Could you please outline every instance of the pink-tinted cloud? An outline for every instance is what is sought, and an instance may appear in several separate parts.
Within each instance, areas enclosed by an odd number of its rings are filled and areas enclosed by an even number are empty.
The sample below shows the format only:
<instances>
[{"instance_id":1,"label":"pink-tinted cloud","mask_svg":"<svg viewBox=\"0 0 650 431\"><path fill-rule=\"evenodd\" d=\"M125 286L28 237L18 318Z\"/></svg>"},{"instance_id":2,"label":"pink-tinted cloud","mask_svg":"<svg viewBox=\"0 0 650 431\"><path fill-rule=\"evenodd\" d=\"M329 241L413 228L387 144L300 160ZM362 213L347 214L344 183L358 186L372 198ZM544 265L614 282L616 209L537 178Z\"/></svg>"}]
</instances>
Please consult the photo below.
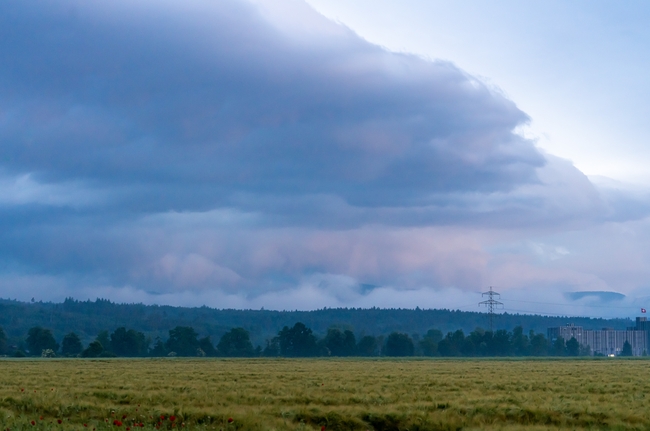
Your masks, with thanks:
<instances>
[{"instance_id":1,"label":"pink-tinted cloud","mask_svg":"<svg viewBox=\"0 0 650 431\"><path fill-rule=\"evenodd\" d=\"M35 5L17 0L5 0L0 7L0 296L94 297L239 307L314 308L321 306L448 306L467 301L490 284L498 285L514 297L542 289L560 301L564 292L576 290L616 290L638 296L647 288L648 192L606 183L595 184L568 161L544 153L516 131L529 117L502 93L446 61L431 61L372 45L344 26L325 19L302 2L203 1L43 1Z\"/></svg>"}]
</instances>

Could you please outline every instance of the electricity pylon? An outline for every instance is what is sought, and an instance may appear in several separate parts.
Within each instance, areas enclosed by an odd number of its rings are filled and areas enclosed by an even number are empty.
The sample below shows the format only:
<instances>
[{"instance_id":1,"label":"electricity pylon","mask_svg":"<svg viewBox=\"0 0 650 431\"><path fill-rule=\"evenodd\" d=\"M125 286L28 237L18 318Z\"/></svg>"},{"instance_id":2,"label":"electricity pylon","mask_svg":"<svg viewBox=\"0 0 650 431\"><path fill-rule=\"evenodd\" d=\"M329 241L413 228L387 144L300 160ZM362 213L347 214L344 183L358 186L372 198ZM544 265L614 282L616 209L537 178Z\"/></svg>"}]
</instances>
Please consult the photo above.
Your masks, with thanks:
<instances>
[{"instance_id":1,"label":"electricity pylon","mask_svg":"<svg viewBox=\"0 0 650 431\"><path fill-rule=\"evenodd\" d=\"M496 300L495 298L500 299L500 294L492 290L494 289L490 286L488 292L481 293L483 297L488 296L488 299L479 303L479 306L483 305L488 308L490 331L493 332L494 314L494 309L503 308L503 303Z\"/></svg>"}]
</instances>

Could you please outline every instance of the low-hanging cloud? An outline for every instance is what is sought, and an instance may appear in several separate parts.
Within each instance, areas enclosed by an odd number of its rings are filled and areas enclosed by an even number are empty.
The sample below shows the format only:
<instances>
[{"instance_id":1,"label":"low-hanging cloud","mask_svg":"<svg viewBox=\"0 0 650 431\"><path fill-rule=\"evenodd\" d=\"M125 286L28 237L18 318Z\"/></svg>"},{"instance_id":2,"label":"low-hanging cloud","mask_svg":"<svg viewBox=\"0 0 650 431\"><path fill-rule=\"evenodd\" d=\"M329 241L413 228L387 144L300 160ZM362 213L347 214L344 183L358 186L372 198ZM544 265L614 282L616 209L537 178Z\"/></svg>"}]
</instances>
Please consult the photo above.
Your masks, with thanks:
<instances>
[{"instance_id":1,"label":"low-hanging cloud","mask_svg":"<svg viewBox=\"0 0 650 431\"><path fill-rule=\"evenodd\" d=\"M555 286L578 289L613 287L588 268L563 268L561 261L572 259L581 242L565 248L561 233L641 220L649 213L644 196L596 186L570 163L542 152L515 131L530 119L505 95L449 63L389 52L360 38L345 26L326 20L301 1L249 2L244 0L204 1L42 1L36 5L12 0L0 2L0 258L0 293L11 297L12 285L20 287L20 295L50 291L49 298L111 292L121 298L129 291L133 300L182 298L218 305L204 298L226 298L237 306L276 304L282 295L295 296L292 306L367 304L401 290L429 292L441 288L471 291L496 279L510 287ZM563 250L551 266L536 259L546 248ZM535 248L521 245L540 243L539 235L559 243ZM379 287L366 292L358 288L363 283ZM641 288L629 281L627 289Z\"/></svg>"}]
</instances>

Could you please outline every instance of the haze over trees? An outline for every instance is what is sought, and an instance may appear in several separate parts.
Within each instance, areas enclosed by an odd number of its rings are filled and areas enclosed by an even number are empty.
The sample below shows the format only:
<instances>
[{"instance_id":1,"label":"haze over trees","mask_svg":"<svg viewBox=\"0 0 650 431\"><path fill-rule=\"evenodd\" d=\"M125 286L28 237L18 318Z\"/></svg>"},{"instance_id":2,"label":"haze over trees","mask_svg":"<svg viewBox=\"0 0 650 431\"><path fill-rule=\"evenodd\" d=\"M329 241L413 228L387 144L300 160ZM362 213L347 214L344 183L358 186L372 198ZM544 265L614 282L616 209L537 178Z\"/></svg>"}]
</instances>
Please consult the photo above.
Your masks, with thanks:
<instances>
[{"instance_id":1,"label":"haze over trees","mask_svg":"<svg viewBox=\"0 0 650 431\"><path fill-rule=\"evenodd\" d=\"M203 338L209 336L213 344L218 342L222 336L233 328L244 328L249 334L251 343L264 349L284 326L291 327L297 322L302 322L320 337L324 338L330 328L337 327L343 333L347 330L353 331L359 348L367 353L371 350L381 349L383 344L373 347L370 339L362 340L364 336L385 337L393 332L424 335L433 328L441 332L440 337L460 329L467 335L479 327L486 327L488 323L484 313L453 310L395 309L361 309L347 308L306 311L236 310L222 310L205 307L191 308L164 306L149 306L141 304L117 304L107 300L79 301L70 298L61 303L27 303L0 299L0 326L4 329L8 345L17 345L25 340L25 335L30 328L38 326L49 329L56 340L60 340L73 331L85 346L97 338L105 349L110 349L110 333L105 331L123 327L142 333L155 345L158 339L167 340L169 328L192 327ZM497 328L512 331L518 326L543 334L550 327L574 323L588 329L599 329L603 327L623 329L634 324L629 319L613 319L565 318L511 314L504 314L497 317ZM530 339L531 344L540 345L537 341Z\"/></svg>"},{"instance_id":2,"label":"haze over trees","mask_svg":"<svg viewBox=\"0 0 650 431\"><path fill-rule=\"evenodd\" d=\"M168 356L191 357L275 357L317 357L383 356L392 357L425 356L460 357L538 356L588 356L592 353L588 346L580 346L575 338L566 341L560 337L552 343L543 335L530 330L527 334L520 325L512 331L498 330L493 332L478 328L466 335L462 330L451 331L443 336L440 330L433 328L422 335L394 331L386 336L363 335L358 342L353 330L332 327L321 337L302 322L296 322L292 327L285 326L273 337L267 340L263 349L261 345L254 346L246 329L240 327L231 329L221 336L216 346L212 342L210 336L201 336L192 326L178 326L169 330L166 341L159 337L153 340L141 332L120 326L112 332L103 329L85 348L77 334L73 332L64 335L60 348L50 330L42 327L30 328L21 347L8 345L2 338L4 331L0 327L0 346L6 354L17 356L57 356L92 358L103 357L159 357ZM631 346L627 342L620 356L632 356Z\"/></svg>"}]
</instances>

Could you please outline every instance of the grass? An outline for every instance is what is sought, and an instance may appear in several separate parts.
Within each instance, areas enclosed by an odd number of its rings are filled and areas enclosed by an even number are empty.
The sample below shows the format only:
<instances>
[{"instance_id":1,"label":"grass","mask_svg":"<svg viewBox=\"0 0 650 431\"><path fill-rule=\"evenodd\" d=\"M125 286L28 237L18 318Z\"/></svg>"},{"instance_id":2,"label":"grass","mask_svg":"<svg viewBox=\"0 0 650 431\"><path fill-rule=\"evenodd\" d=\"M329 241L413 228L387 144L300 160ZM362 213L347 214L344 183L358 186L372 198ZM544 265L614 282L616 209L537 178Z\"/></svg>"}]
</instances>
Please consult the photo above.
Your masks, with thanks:
<instances>
[{"instance_id":1,"label":"grass","mask_svg":"<svg viewBox=\"0 0 650 431\"><path fill-rule=\"evenodd\" d=\"M477 360L260 359L243 360L189 359L89 360L23 359L0 361L0 422L6 430L71 430L144 429L132 425L142 422L145 429L160 429L218 430L320 430L323 425L328 430L496 430L593 429L637 430L650 429L650 412L647 408L650 391L650 362L642 360ZM113 426L113 420L122 420L122 427ZM169 415L177 416L174 422L169 421Z\"/></svg>"}]
</instances>

